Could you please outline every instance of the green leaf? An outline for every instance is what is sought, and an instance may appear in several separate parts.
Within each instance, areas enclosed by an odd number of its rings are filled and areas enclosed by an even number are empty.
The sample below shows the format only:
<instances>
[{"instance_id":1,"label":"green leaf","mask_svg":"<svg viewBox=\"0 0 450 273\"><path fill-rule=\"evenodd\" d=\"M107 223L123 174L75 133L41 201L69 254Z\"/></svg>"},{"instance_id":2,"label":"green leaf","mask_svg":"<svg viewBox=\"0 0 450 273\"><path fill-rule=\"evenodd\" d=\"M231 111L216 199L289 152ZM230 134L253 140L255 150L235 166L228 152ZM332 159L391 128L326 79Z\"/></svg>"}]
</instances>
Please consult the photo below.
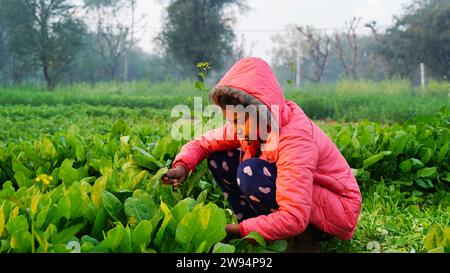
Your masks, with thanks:
<instances>
[{"instance_id":1,"label":"green leaf","mask_svg":"<svg viewBox=\"0 0 450 273\"><path fill-rule=\"evenodd\" d=\"M22 253L30 252L31 248L31 246L32 236L30 232L26 231L21 231L20 232L16 232L11 236L10 243L10 247L15 251L13 252Z\"/></svg>"},{"instance_id":2,"label":"green leaf","mask_svg":"<svg viewBox=\"0 0 450 273\"><path fill-rule=\"evenodd\" d=\"M393 152L390 151L384 151L368 158L363 161L363 168L366 168L376 163L384 158L384 156L389 155Z\"/></svg>"},{"instance_id":3,"label":"green leaf","mask_svg":"<svg viewBox=\"0 0 450 273\"><path fill-rule=\"evenodd\" d=\"M90 253L95 246L94 244L93 246L93 244L89 242L86 242L81 244L81 253Z\"/></svg>"},{"instance_id":4,"label":"green leaf","mask_svg":"<svg viewBox=\"0 0 450 273\"><path fill-rule=\"evenodd\" d=\"M433 151L429 148L424 148L425 152L423 154L421 158L421 162L424 164L428 163L428 162L431 158L433 154Z\"/></svg>"},{"instance_id":5,"label":"green leaf","mask_svg":"<svg viewBox=\"0 0 450 273\"><path fill-rule=\"evenodd\" d=\"M82 224L75 225L65 229L58 233L54 234L53 235L51 238L51 242L54 244L64 244L66 243L74 237L80 230L84 228L85 224L84 223L80 223Z\"/></svg>"},{"instance_id":6,"label":"green leaf","mask_svg":"<svg viewBox=\"0 0 450 273\"><path fill-rule=\"evenodd\" d=\"M441 228L437 225L433 225L428 232L424 239L424 246L427 251L434 249L439 245L442 239L442 232Z\"/></svg>"},{"instance_id":7,"label":"green leaf","mask_svg":"<svg viewBox=\"0 0 450 273\"><path fill-rule=\"evenodd\" d=\"M391 144L391 146L390 146L395 155L401 154L400 153L404 150L408 140L408 135L405 131L399 130L400 131L396 131L394 135L390 140Z\"/></svg>"},{"instance_id":8,"label":"green leaf","mask_svg":"<svg viewBox=\"0 0 450 273\"><path fill-rule=\"evenodd\" d=\"M266 241L265 241L263 236L257 232L250 232L246 237L245 235L244 239L251 239L255 240L258 244L265 247L266 245Z\"/></svg>"},{"instance_id":9,"label":"green leaf","mask_svg":"<svg viewBox=\"0 0 450 273\"><path fill-rule=\"evenodd\" d=\"M129 226L126 226L125 230L124 228L124 236L122 241L120 245L120 253L132 253L132 238L131 231Z\"/></svg>"},{"instance_id":10,"label":"green leaf","mask_svg":"<svg viewBox=\"0 0 450 273\"><path fill-rule=\"evenodd\" d=\"M284 252L287 248L288 244L286 240L278 240L276 241L271 242L265 247L268 249L279 253Z\"/></svg>"},{"instance_id":11,"label":"green leaf","mask_svg":"<svg viewBox=\"0 0 450 273\"><path fill-rule=\"evenodd\" d=\"M130 189L132 189L136 188L137 185L147 177L149 173L145 170L143 170L135 176L131 182L130 187Z\"/></svg>"},{"instance_id":12,"label":"green leaf","mask_svg":"<svg viewBox=\"0 0 450 273\"><path fill-rule=\"evenodd\" d=\"M99 244L98 240L88 235L84 235L81 237L81 241L82 245L84 243L89 243L93 245L94 246L98 245Z\"/></svg>"},{"instance_id":13,"label":"green leaf","mask_svg":"<svg viewBox=\"0 0 450 273\"><path fill-rule=\"evenodd\" d=\"M439 163L443 161L446 157L446 155L448 151L449 147L449 143L448 142L441 146L441 147L436 157L436 162Z\"/></svg>"},{"instance_id":14,"label":"green leaf","mask_svg":"<svg viewBox=\"0 0 450 273\"><path fill-rule=\"evenodd\" d=\"M83 162L85 159L85 151L83 143L79 142L77 142L76 147L76 157L78 161Z\"/></svg>"},{"instance_id":15,"label":"green leaf","mask_svg":"<svg viewBox=\"0 0 450 273\"><path fill-rule=\"evenodd\" d=\"M205 241L203 241L198 247L195 251L195 253L203 253L204 250L207 242Z\"/></svg>"},{"instance_id":16,"label":"green leaf","mask_svg":"<svg viewBox=\"0 0 450 273\"><path fill-rule=\"evenodd\" d=\"M45 204L42 209L39 212L36 217L35 228L38 229L42 229L42 228L45 223L46 218L50 209L50 207L52 204L45 196L41 202L43 204Z\"/></svg>"},{"instance_id":17,"label":"green leaf","mask_svg":"<svg viewBox=\"0 0 450 273\"><path fill-rule=\"evenodd\" d=\"M425 177L429 177L435 174L437 169L435 168L437 167L432 167L430 168L423 168L418 170L416 174L419 178Z\"/></svg>"},{"instance_id":18,"label":"green leaf","mask_svg":"<svg viewBox=\"0 0 450 273\"><path fill-rule=\"evenodd\" d=\"M104 208L101 208L97 214L95 220L92 231L92 236L97 237L95 238L100 239L102 235L102 232L107 222L108 218L108 214Z\"/></svg>"},{"instance_id":19,"label":"green leaf","mask_svg":"<svg viewBox=\"0 0 450 273\"><path fill-rule=\"evenodd\" d=\"M401 162L399 166L401 170L403 173L407 173L411 170L412 166L412 163L410 159L406 160L403 160L405 161Z\"/></svg>"},{"instance_id":20,"label":"green leaf","mask_svg":"<svg viewBox=\"0 0 450 273\"><path fill-rule=\"evenodd\" d=\"M424 167L424 165L420 160L413 158L410 159L413 167L420 168Z\"/></svg>"},{"instance_id":21,"label":"green leaf","mask_svg":"<svg viewBox=\"0 0 450 273\"><path fill-rule=\"evenodd\" d=\"M0 206L0 238L4 235L5 231L5 227L6 219L4 211L5 211L3 206Z\"/></svg>"},{"instance_id":22,"label":"green leaf","mask_svg":"<svg viewBox=\"0 0 450 273\"><path fill-rule=\"evenodd\" d=\"M27 178L25 174L23 172L19 171L14 174L14 178L16 181L19 187L30 187L33 183L33 181L31 179Z\"/></svg>"},{"instance_id":23,"label":"green leaf","mask_svg":"<svg viewBox=\"0 0 450 273\"><path fill-rule=\"evenodd\" d=\"M183 219L183 217L193 210L193 209L195 206L197 204L195 200L191 198L187 198L185 199L180 201L177 205L173 207L171 211L176 221L179 222Z\"/></svg>"},{"instance_id":24,"label":"green leaf","mask_svg":"<svg viewBox=\"0 0 450 273\"><path fill-rule=\"evenodd\" d=\"M106 186L107 177L103 176L96 180L93 187L92 186L91 199L94 205L97 209L101 209L102 207L102 193L104 190Z\"/></svg>"},{"instance_id":25,"label":"green leaf","mask_svg":"<svg viewBox=\"0 0 450 273\"><path fill-rule=\"evenodd\" d=\"M426 179L427 180L417 179L415 182L421 187L425 189L429 189L433 188L433 185L430 180Z\"/></svg>"},{"instance_id":26,"label":"green leaf","mask_svg":"<svg viewBox=\"0 0 450 273\"><path fill-rule=\"evenodd\" d=\"M395 180L388 183L390 184L399 185L407 186L411 186L415 183L413 181L409 180Z\"/></svg>"},{"instance_id":27,"label":"green leaf","mask_svg":"<svg viewBox=\"0 0 450 273\"><path fill-rule=\"evenodd\" d=\"M118 199L118 198L111 193L107 191L103 191L102 194L102 198L103 206L108 213L114 220L119 221L120 221L123 216L123 209L124 209L122 204Z\"/></svg>"},{"instance_id":28,"label":"green leaf","mask_svg":"<svg viewBox=\"0 0 450 273\"><path fill-rule=\"evenodd\" d=\"M196 204L204 203L206 199L208 192L208 190L203 190L199 195L197 198L196 202L198 203Z\"/></svg>"},{"instance_id":29,"label":"green leaf","mask_svg":"<svg viewBox=\"0 0 450 273\"><path fill-rule=\"evenodd\" d=\"M108 231L105 240L101 242L99 246L108 248L113 251L117 249L120 245L121 244L125 234L125 230L123 226L119 223L116 227Z\"/></svg>"},{"instance_id":30,"label":"green leaf","mask_svg":"<svg viewBox=\"0 0 450 273\"><path fill-rule=\"evenodd\" d=\"M201 90L202 92L205 88L205 84L202 82L196 81L195 84L195 88Z\"/></svg>"},{"instance_id":31,"label":"green leaf","mask_svg":"<svg viewBox=\"0 0 450 273\"><path fill-rule=\"evenodd\" d=\"M142 190L136 190L132 196L126 200L124 205L125 213L128 219L128 222L132 225L138 224L143 220L149 220L155 215L159 208L154 203L150 195L146 192Z\"/></svg>"},{"instance_id":32,"label":"green leaf","mask_svg":"<svg viewBox=\"0 0 450 273\"><path fill-rule=\"evenodd\" d=\"M114 124L111 131L111 135L113 138L122 136L127 134L129 130L128 126L126 122L120 119L114 123Z\"/></svg>"},{"instance_id":33,"label":"green leaf","mask_svg":"<svg viewBox=\"0 0 450 273\"><path fill-rule=\"evenodd\" d=\"M73 182L77 181L79 180L78 171L72 167L73 163L73 161L68 159L65 159L61 165L59 172L59 177L63 182L65 185L69 186L73 184Z\"/></svg>"},{"instance_id":34,"label":"green leaf","mask_svg":"<svg viewBox=\"0 0 450 273\"><path fill-rule=\"evenodd\" d=\"M132 147L135 152L133 156L133 158L137 165L143 167L147 168L151 170L155 170L160 169L164 167L162 163L161 163L152 155L146 151L138 147Z\"/></svg>"},{"instance_id":35,"label":"green leaf","mask_svg":"<svg viewBox=\"0 0 450 273\"><path fill-rule=\"evenodd\" d=\"M156 237L154 241L157 246L161 246L161 245L164 235L166 229L169 224L173 219L173 217L167 205L161 200L161 204L160 207L162 210L164 214L164 219L162 224L157 233Z\"/></svg>"},{"instance_id":36,"label":"green leaf","mask_svg":"<svg viewBox=\"0 0 450 273\"><path fill-rule=\"evenodd\" d=\"M223 211L214 204L211 203L205 206L197 206L193 211L186 215L178 225L176 231L176 235L175 237L176 241L184 245L187 252L196 251L205 240L205 243L204 252L209 252L210 248L216 243L224 239L226 236L225 228L226 224L226 217Z\"/></svg>"},{"instance_id":37,"label":"green leaf","mask_svg":"<svg viewBox=\"0 0 450 273\"><path fill-rule=\"evenodd\" d=\"M6 228L8 232L8 233L13 234L17 232L26 231L29 229L29 225L27 219L24 215L20 215L8 221L7 225L6 223Z\"/></svg>"},{"instance_id":38,"label":"green leaf","mask_svg":"<svg viewBox=\"0 0 450 273\"><path fill-rule=\"evenodd\" d=\"M52 141L46 137L44 136L43 136L40 141L40 152L43 157L49 159L51 159L57 156L57 152L55 147Z\"/></svg>"},{"instance_id":39,"label":"green leaf","mask_svg":"<svg viewBox=\"0 0 450 273\"><path fill-rule=\"evenodd\" d=\"M219 242L215 244L212 252L215 253L234 253L235 251L235 247L233 245L221 243L222 242Z\"/></svg>"},{"instance_id":40,"label":"green leaf","mask_svg":"<svg viewBox=\"0 0 450 273\"><path fill-rule=\"evenodd\" d=\"M428 251L428 253L445 253L445 251L444 247L440 246L440 247L435 248Z\"/></svg>"},{"instance_id":41,"label":"green leaf","mask_svg":"<svg viewBox=\"0 0 450 273\"><path fill-rule=\"evenodd\" d=\"M450 172L446 172L444 177L443 175L442 178L442 179L448 182L450 182Z\"/></svg>"},{"instance_id":42,"label":"green leaf","mask_svg":"<svg viewBox=\"0 0 450 273\"><path fill-rule=\"evenodd\" d=\"M22 172L23 174L26 178L30 178L33 174L33 171L32 171L26 167L21 163L19 162L13 161L12 164L12 168L15 173Z\"/></svg>"},{"instance_id":43,"label":"green leaf","mask_svg":"<svg viewBox=\"0 0 450 273\"><path fill-rule=\"evenodd\" d=\"M146 220L144 220L138 224L131 234L132 235L132 239L133 247L134 251L140 251L143 247L145 248L151 241L151 236L153 228L151 222Z\"/></svg>"}]
</instances>

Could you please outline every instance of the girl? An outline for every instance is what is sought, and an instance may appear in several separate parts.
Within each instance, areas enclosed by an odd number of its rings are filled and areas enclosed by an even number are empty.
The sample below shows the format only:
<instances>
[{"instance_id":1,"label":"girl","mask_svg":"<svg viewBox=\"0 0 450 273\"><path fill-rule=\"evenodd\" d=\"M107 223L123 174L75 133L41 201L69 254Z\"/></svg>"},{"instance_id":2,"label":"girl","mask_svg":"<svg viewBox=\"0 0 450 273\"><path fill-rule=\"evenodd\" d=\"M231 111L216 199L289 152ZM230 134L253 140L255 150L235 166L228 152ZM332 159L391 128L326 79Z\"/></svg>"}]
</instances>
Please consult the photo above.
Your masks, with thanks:
<instances>
[{"instance_id":1,"label":"girl","mask_svg":"<svg viewBox=\"0 0 450 273\"><path fill-rule=\"evenodd\" d=\"M268 241L292 238L307 232L318 230L327 235L336 237L343 240L351 239L355 230L361 206L361 192L348 164L336 146L323 131L308 118L299 106L285 98L273 72L266 62L258 58L247 58L237 61L210 93L210 98L213 103L221 107L228 122L221 128L213 130L183 146L173 163L172 167L163 178L163 182L178 187L186 177L202 160L207 159L209 169L228 200L240 224L227 224L226 231L231 237L243 237L253 231L259 232ZM268 108L267 120L264 115L251 116L245 111L230 111L228 106L252 106ZM252 131L257 126L256 139L251 139ZM271 123L266 126L261 130L262 121Z\"/></svg>"}]
</instances>

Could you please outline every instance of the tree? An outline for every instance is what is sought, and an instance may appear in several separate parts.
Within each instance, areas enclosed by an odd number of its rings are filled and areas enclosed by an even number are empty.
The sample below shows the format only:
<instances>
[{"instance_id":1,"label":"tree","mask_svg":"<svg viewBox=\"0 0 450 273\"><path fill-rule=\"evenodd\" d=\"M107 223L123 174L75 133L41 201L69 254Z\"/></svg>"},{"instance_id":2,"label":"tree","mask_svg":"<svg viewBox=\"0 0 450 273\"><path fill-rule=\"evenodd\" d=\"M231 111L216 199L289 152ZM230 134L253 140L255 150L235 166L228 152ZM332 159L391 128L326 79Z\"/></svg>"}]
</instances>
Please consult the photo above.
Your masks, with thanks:
<instances>
[{"instance_id":1,"label":"tree","mask_svg":"<svg viewBox=\"0 0 450 273\"><path fill-rule=\"evenodd\" d=\"M341 64L346 76L354 80L357 76L357 67L359 60L358 49L358 41L356 31L362 18L355 18L345 23L345 32L341 33L335 32L334 35L334 45L338 53ZM346 40L348 45L350 49L350 52L346 52L343 40ZM350 54L350 58L346 57L345 54Z\"/></svg>"},{"instance_id":2,"label":"tree","mask_svg":"<svg viewBox=\"0 0 450 273\"><path fill-rule=\"evenodd\" d=\"M393 26L387 29L386 33L383 38L384 43L380 44L379 52L389 60L392 67L391 73L397 72L402 76L412 78L419 64L423 62L427 67L434 78L439 79L450 77L450 3L448 0L415 0L411 5L407 6L403 15L399 17L395 17L395 22Z\"/></svg>"},{"instance_id":3,"label":"tree","mask_svg":"<svg viewBox=\"0 0 450 273\"><path fill-rule=\"evenodd\" d=\"M171 0L168 5L165 26L158 39L162 45L166 54L170 56L178 63L182 66L185 71L193 72L197 63L204 61L208 61L214 69L220 70L223 66L225 60L233 54L233 44L235 39L235 35L232 29L234 18L230 11L233 8L237 8L242 12L248 8L244 5L245 0Z\"/></svg>"},{"instance_id":4,"label":"tree","mask_svg":"<svg viewBox=\"0 0 450 273\"><path fill-rule=\"evenodd\" d=\"M7 36L7 43L9 52L26 59L31 65L38 65L41 69L49 90L54 89L57 83L68 69L76 53L81 46L81 40L84 30L84 24L75 15L76 7L71 1L65 0L2 0L0 3L0 18L6 28Z\"/></svg>"},{"instance_id":5,"label":"tree","mask_svg":"<svg viewBox=\"0 0 450 273\"><path fill-rule=\"evenodd\" d=\"M312 61L314 65L314 72L312 76L304 75L307 79L313 82L319 83L320 82L326 66L328 60L330 48L329 47L331 39L328 35L315 32L311 26L306 26L305 28L301 27L297 28L301 35L305 37L308 45L307 49L307 53L309 57Z\"/></svg>"},{"instance_id":6,"label":"tree","mask_svg":"<svg viewBox=\"0 0 450 273\"><path fill-rule=\"evenodd\" d=\"M5 39L6 33L4 29L0 23L0 77L1 79L1 74L3 70L5 65L6 53L6 43Z\"/></svg>"},{"instance_id":7,"label":"tree","mask_svg":"<svg viewBox=\"0 0 450 273\"><path fill-rule=\"evenodd\" d=\"M341 49L344 54L340 54L338 50L333 46L327 46L327 41L331 45L333 37L324 30L314 28L310 26L307 28L303 28L304 35L301 36L310 38L301 43L303 55L301 62L302 67L301 72L301 77L311 82L329 82L333 82L339 80L342 76L342 61L346 64L351 64L353 58L358 60L355 70L356 77L373 80L382 80L386 78L387 73L384 61L377 53L377 47L378 43L372 35L356 35L357 53L356 59L354 56L352 49L348 42L342 42ZM298 30L300 26L291 25L286 27L284 33L273 36L272 40L275 46L272 51L272 66L280 82L292 82L296 75L296 62L299 34Z\"/></svg>"},{"instance_id":8,"label":"tree","mask_svg":"<svg viewBox=\"0 0 450 273\"><path fill-rule=\"evenodd\" d=\"M93 48L102 58L102 70L109 80L117 80L119 73L123 72L123 78L126 82L129 77L129 63L130 55L134 49L135 45L141 38L136 38L136 33L142 32L145 27L142 23L143 17L136 19L135 16L137 5L137 0L85 0L85 6L88 16L91 20L91 25L95 25L96 41ZM130 9L131 23L123 23L123 18L127 9Z\"/></svg>"},{"instance_id":9,"label":"tree","mask_svg":"<svg viewBox=\"0 0 450 273\"><path fill-rule=\"evenodd\" d=\"M124 62L123 77L124 81L128 81L130 76L130 69L129 64L131 60L132 55L137 43L141 40L144 35L147 26L144 21L146 17L145 15L139 18L136 18L137 0L126 0L126 3L131 13L131 18L129 27L130 31L129 39L127 44ZM138 34L141 37L137 37Z\"/></svg>"}]
</instances>

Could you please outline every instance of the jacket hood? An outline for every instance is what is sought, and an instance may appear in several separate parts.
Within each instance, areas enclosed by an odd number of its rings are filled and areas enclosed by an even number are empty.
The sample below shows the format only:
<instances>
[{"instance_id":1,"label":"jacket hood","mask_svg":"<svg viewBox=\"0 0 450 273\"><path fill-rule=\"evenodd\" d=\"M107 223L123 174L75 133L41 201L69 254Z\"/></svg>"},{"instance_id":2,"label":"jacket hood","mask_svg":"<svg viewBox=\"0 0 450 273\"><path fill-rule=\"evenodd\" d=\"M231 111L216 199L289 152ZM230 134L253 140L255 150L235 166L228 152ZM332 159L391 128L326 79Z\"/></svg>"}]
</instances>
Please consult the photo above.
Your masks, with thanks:
<instances>
[{"instance_id":1,"label":"jacket hood","mask_svg":"<svg viewBox=\"0 0 450 273\"><path fill-rule=\"evenodd\" d=\"M241 90L257 98L272 110L271 106L277 105L281 108L285 103L285 99L277 80L269 65L263 60L259 58L251 58L241 59L232 66L215 87L226 86Z\"/></svg>"},{"instance_id":2,"label":"jacket hood","mask_svg":"<svg viewBox=\"0 0 450 273\"><path fill-rule=\"evenodd\" d=\"M230 87L244 92L256 98L269 108L278 124L280 125L279 117L283 118L283 114L286 103L286 101L276 77L268 64L260 58L251 57L242 59L237 62L232 66L215 87L215 89L219 89L222 87Z\"/></svg>"}]
</instances>

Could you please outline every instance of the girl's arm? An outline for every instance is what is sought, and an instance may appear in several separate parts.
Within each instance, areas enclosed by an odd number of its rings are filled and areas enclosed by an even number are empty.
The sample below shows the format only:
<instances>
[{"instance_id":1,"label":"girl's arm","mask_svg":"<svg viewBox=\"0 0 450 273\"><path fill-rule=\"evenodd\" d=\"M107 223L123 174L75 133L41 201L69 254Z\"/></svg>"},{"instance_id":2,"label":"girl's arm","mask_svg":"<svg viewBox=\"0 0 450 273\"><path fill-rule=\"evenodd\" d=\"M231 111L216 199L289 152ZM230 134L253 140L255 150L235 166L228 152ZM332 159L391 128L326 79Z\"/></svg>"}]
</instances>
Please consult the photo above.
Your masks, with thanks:
<instances>
[{"instance_id":1,"label":"girl's arm","mask_svg":"<svg viewBox=\"0 0 450 273\"><path fill-rule=\"evenodd\" d=\"M223 127L209 131L202 136L198 138L191 140L190 142L183 146L180 152L176 157L171 167L174 168L178 165L182 165L184 167L189 171L194 170L199 163L210 155L213 151L224 151L234 149L240 147L240 142L233 136L231 123L226 123Z\"/></svg>"}]
</instances>

